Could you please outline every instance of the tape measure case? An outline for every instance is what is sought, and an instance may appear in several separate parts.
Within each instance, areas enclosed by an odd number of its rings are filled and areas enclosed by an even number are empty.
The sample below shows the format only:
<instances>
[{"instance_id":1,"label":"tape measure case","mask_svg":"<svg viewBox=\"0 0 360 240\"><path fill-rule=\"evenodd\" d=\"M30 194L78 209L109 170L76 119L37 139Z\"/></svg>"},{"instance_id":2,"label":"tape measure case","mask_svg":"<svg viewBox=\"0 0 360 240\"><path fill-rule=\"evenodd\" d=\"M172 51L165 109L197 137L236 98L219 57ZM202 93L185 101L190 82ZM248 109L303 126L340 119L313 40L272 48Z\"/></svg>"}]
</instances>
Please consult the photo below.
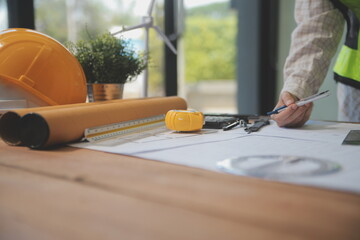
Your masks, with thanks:
<instances>
[{"instance_id":1,"label":"tape measure case","mask_svg":"<svg viewBox=\"0 0 360 240\"><path fill-rule=\"evenodd\" d=\"M202 129L204 122L204 116L201 112L189 110L172 110L168 111L165 118L166 127L172 130L184 132L197 131L201 129Z\"/></svg>"}]
</instances>

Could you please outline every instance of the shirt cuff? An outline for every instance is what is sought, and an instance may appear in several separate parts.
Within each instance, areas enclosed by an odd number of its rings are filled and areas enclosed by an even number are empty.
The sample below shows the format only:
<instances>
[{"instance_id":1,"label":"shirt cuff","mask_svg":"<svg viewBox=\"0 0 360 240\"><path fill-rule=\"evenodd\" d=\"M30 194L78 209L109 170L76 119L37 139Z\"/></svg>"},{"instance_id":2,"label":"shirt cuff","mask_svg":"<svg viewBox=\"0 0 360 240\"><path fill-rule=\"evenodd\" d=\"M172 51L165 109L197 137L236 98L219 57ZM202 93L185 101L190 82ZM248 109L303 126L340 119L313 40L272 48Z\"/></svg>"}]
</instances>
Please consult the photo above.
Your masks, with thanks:
<instances>
[{"instance_id":1,"label":"shirt cuff","mask_svg":"<svg viewBox=\"0 0 360 240\"><path fill-rule=\"evenodd\" d=\"M310 96L314 94L318 91L318 89L314 89L303 79L289 79L287 80L286 80L283 87L281 91L282 92L286 91L291 93L293 95L300 99Z\"/></svg>"}]
</instances>

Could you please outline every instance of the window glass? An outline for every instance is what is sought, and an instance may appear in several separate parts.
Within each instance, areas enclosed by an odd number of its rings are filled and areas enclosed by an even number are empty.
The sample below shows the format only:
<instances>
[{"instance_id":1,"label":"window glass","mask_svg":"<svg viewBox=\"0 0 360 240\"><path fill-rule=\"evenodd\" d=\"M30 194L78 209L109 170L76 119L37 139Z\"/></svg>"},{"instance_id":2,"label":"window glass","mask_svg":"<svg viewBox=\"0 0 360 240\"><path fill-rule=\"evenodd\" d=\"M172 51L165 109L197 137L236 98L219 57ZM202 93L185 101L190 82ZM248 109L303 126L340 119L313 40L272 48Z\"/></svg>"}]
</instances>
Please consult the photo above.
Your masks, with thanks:
<instances>
[{"instance_id":1,"label":"window glass","mask_svg":"<svg viewBox=\"0 0 360 240\"><path fill-rule=\"evenodd\" d=\"M8 28L8 20L7 7L6 0L0 0L0 31Z\"/></svg>"},{"instance_id":2,"label":"window glass","mask_svg":"<svg viewBox=\"0 0 360 240\"><path fill-rule=\"evenodd\" d=\"M35 20L36 30L45 33L63 43L69 40L76 41L107 32L117 32L124 26L133 26L142 23L142 18L147 12L150 1L137 0L52 0L35 0ZM162 72L163 68L163 47L162 42L155 33L154 30L150 29L149 50L149 85L148 96L159 96L163 95L163 76ZM143 52L145 44L145 31L143 27L142 29L134 30L118 34L123 37L132 41L133 47ZM141 97L144 73L134 81L125 85L124 98L137 97ZM163 0L157 0L153 10L154 24L163 29Z\"/></svg>"},{"instance_id":3,"label":"window glass","mask_svg":"<svg viewBox=\"0 0 360 240\"><path fill-rule=\"evenodd\" d=\"M237 111L236 106L236 89L235 64L237 21L235 13L230 7L230 0L184 0L186 16L185 25L185 29L182 46L184 56L182 61L184 71L180 89L182 94L188 101L190 107L203 112L229 112L234 113Z\"/></svg>"}]
</instances>

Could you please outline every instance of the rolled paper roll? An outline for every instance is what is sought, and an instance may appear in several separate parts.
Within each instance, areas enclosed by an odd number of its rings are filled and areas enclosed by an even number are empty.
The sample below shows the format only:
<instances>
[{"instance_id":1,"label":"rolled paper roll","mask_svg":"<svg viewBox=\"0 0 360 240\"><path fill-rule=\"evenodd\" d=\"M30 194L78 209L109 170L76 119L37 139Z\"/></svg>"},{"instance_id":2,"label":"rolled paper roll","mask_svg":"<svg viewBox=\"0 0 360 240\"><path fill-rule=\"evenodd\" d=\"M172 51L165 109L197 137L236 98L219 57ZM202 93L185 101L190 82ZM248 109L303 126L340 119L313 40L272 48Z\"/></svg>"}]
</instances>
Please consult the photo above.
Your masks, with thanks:
<instances>
[{"instance_id":1,"label":"rolled paper roll","mask_svg":"<svg viewBox=\"0 0 360 240\"><path fill-rule=\"evenodd\" d=\"M26 108L13 110L6 112L0 116L0 136L4 142L10 145L22 145L20 138L20 121L21 117L29 113L38 113L44 111L67 108L84 107L91 107L92 105L96 105L113 103L117 103L121 102L139 100L137 99L119 99L117 100L103 101L88 103L66 104L62 105L48 106L30 108Z\"/></svg>"},{"instance_id":2,"label":"rolled paper roll","mask_svg":"<svg viewBox=\"0 0 360 240\"><path fill-rule=\"evenodd\" d=\"M55 145L77 141L83 137L85 129L93 127L133 120L165 114L170 110L175 109L186 109L187 107L185 100L178 97L164 97L160 98L148 98L125 101L111 102L104 104L79 105L74 107L49 109L41 111L28 113L22 116L18 124L19 128L17 135L21 143L31 148L44 148Z\"/></svg>"}]
</instances>

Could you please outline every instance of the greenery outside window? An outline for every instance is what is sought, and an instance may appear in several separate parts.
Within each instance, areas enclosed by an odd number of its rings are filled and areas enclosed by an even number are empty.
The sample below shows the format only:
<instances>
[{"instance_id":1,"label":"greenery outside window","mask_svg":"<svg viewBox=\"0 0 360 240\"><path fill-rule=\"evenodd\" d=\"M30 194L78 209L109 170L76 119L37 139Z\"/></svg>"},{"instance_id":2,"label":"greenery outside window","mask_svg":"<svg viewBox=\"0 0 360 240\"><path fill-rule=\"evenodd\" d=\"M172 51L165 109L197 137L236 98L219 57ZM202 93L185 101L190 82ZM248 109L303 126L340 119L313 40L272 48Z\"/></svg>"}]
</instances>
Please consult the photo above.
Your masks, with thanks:
<instances>
[{"instance_id":1,"label":"greenery outside window","mask_svg":"<svg viewBox=\"0 0 360 240\"><path fill-rule=\"evenodd\" d=\"M185 0L185 12L186 10L185 30L182 44L183 48L184 59L182 68L185 72L181 81L180 94L187 98L190 106L200 111L207 112L236 112L236 81L235 70L237 22L236 12L230 9L230 1L219 0L207 1L199 1Z\"/></svg>"},{"instance_id":2,"label":"greenery outside window","mask_svg":"<svg viewBox=\"0 0 360 240\"><path fill-rule=\"evenodd\" d=\"M146 13L148 6L144 0L90 0L86 1L80 0L35 0L35 22L36 30L45 33L63 43L69 40L75 42L81 39L88 39L94 36L102 34L106 32L115 32L123 26L132 26L142 22L142 18ZM150 50L149 54L150 58L149 65L149 96L163 96L163 45L162 41L153 30L150 30ZM142 87L143 75L139 75L136 80L126 84L124 92L124 98L141 97ZM144 45L144 30L140 29L120 34L125 38L131 41L135 49L142 50ZM163 0L157 0L153 13L155 24L163 30Z\"/></svg>"}]
</instances>

